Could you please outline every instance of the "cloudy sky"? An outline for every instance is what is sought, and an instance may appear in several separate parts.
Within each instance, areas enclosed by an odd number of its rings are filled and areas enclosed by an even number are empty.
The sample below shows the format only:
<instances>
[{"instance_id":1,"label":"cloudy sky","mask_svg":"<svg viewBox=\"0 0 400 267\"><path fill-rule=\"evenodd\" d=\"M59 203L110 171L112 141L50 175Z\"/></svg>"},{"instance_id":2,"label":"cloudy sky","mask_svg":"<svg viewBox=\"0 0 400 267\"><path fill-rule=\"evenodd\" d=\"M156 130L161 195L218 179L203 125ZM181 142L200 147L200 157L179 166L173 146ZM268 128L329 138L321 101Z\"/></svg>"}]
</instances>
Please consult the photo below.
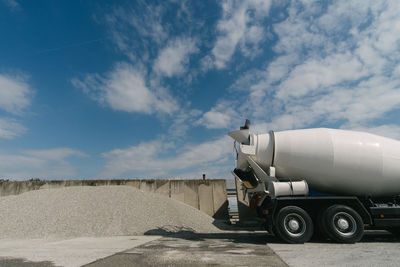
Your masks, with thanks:
<instances>
[{"instance_id":1,"label":"cloudy sky","mask_svg":"<svg viewBox=\"0 0 400 267\"><path fill-rule=\"evenodd\" d=\"M251 120L254 132L319 127L364 130L400 140L400 5L398 1L278 1L246 0L190 1L180 0L144 1L36 1L0 0L0 178L16 179L39 178L200 178L204 172L210 178L229 178L234 167L233 142L226 134L242 125L247 118Z\"/></svg>"}]
</instances>

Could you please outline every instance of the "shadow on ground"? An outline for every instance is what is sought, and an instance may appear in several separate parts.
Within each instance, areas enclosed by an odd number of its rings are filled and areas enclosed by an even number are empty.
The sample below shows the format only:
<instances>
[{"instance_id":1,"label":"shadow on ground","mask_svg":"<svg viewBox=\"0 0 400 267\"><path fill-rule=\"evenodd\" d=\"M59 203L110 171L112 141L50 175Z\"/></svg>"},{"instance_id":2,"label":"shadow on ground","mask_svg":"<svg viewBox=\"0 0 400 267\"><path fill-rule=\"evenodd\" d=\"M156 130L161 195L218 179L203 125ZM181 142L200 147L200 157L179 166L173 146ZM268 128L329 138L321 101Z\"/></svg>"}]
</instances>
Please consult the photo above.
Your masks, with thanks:
<instances>
[{"instance_id":1,"label":"shadow on ground","mask_svg":"<svg viewBox=\"0 0 400 267\"><path fill-rule=\"evenodd\" d=\"M57 267L53 263L49 261L35 262L28 261L24 259L20 258L0 258L0 266L15 267Z\"/></svg>"},{"instance_id":2,"label":"shadow on ground","mask_svg":"<svg viewBox=\"0 0 400 267\"><path fill-rule=\"evenodd\" d=\"M219 221L215 223L222 232L208 233L196 233L193 229L184 227L169 226L169 225L150 230L144 233L146 235L157 235L165 237L181 238L182 239L194 241L203 241L209 239L214 239L216 240L220 239L229 240L235 243L262 244L266 244L272 237L274 240L275 236L269 235L267 231L263 231L260 227L244 227L236 225L230 225Z\"/></svg>"},{"instance_id":3,"label":"shadow on ground","mask_svg":"<svg viewBox=\"0 0 400 267\"><path fill-rule=\"evenodd\" d=\"M228 239L235 243L263 244L272 243L285 243L278 238L264 230L258 225L252 225L248 226L242 225L235 225L229 224L219 221L213 223L222 231L218 233L196 233L193 229L189 228L172 226L166 226L150 230L144 233L147 235L159 235L165 237L172 237L195 241L203 241L207 239ZM363 238L359 243L386 242L400 242L400 237L392 234L384 230L367 230L365 233ZM315 236L308 242L313 243L336 243L330 240L326 239L319 236Z\"/></svg>"}]
</instances>

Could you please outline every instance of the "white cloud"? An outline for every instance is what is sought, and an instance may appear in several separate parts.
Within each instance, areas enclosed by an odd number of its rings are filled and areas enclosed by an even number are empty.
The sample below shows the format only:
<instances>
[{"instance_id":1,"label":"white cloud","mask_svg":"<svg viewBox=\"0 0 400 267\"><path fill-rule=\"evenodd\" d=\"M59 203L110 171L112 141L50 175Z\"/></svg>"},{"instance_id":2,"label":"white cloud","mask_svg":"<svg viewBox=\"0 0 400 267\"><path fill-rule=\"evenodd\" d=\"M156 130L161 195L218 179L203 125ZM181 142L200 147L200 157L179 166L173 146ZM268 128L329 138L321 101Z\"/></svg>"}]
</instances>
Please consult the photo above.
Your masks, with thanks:
<instances>
[{"instance_id":1,"label":"white cloud","mask_svg":"<svg viewBox=\"0 0 400 267\"><path fill-rule=\"evenodd\" d=\"M386 14L396 14L400 11L396 4L388 4L385 10L375 4L367 5L363 3L350 3L346 1L337 1L328 8L328 13L315 20L311 21L304 17L293 19L293 24L303 25L296 29L295 36L304 36L298 41L287 37L293 35L293 30L287 27L287 31L279 32L280 39L295 46L315 47L315 40L319 40L329 48L314 49L307 54L311 59L298 61L295 67L288 69L287 74L276 87L276 100L284 100L284 114L272 119L272 125L282 125L282 121L287 123L283 127L303 127L320 120L337 121L343 120L352 123L359 123L368 124L370 120L382 117L385 113L400 108L400 82L399 77L390 76L387 71L399 64L400 56L395 52L399 49L392 45L394 37L400 42L399 28L395 27L391 29L380 30L384 24L397 25L399 21L398 17ZM334 35L333 28L336 33L347 38L342 40ZM393 37L386 41L381 37L389 35ZM289 54L293 52L291 48L281 52ZM381 41L388 44L382 49ZM310 33L316 38L308 40ZM371 19L370 25L366 24L368 19ZM282 47L279 42L276 47ZM321 30L312 30L313 27ZM369 13L373 14L372 18Z\"/></svg>"},{"instance_id":2,"label":"white cloud","mask_svg":"<svg viewBox=\"0 0 400 267\"><path fill-rule=\"evenodd\" d=\"M193 41L189 38L180 38L175 36L176 28L179 28L179 35L192 36L195 31L198 34L201 22L197 21L193 16L194 10L187 7L186 1L180 1L175 3L169 2L140 1L138 2L126 3L122 6L111 9L104 19L96 19L100 23L105 23L109 31L112 42L116 45L116 48L130 59L133 63L149 64L155 60L154 56L161 56L160 52L164 48L163 60L175 55L181 56L176 46L182 46L183 49L188 49L189 53L193 53L195 48ZM194 4L190 2L190 7ZM172 17L174 18L171 24ZM176 61L176 58L171 59ZM165 64L166 62L160 62Z\"/></svg>"},{"instance_id":3,"label":"white cloud","mask_svg":"<svg viewBox=\"0 0 400 267\"><path fill-rule=\"evenodd\" d=\"M10 75L0 74L0 110L4 110L4 111L13 115L22 115L24 111L31 103L31 99L33 91L27 82L27 76L19 74L20 75ZM11 139L21 135L26 132L26 128L14 119L10 118L0 117L0 138Z\"/></svg>"},{"instance_id":4,"label":"white cloud","mask_svg":"<svg viewBox=\"0 0 400 267\"><path fill-rule=\"evenodd\" d=\"M377 5L375 1L334 1L325 8L320 2L296 2L290 2L287 18L271 26L278 39L274 48L276 55L273 61L266 63L266 68L250 70L236 81L232 88L245 93L244 88L248 88L247 93L234 101L240 101L243 105L236 105L238 114L245 115L266 130L277 130L318 126L328 127L332 125L336 127L355 125L364 129L383 130L389 129L379 125L379 120L385 117L387 113L400 111L400 55L398 51L400 43L400 20L398 16L400 7L396 2L390 1ZM392 130L394 124L388 124ZM388 130L389 134L393 135L393 131Z\"/></svg>"},{"instance_id":5,"label":"white cloud","mask_svg":"<svg viewBox=\"0 0 400 267\"><path fill-rule=\"evenodd\" d=\"M198 50L195 44L194 40L186 38L178 38L168 42L168 44L161 51L160 49L158 57L155 61L153 69L157 72L168 77L182 74L186 72L188 68L189 61L189 57L192 53L196 53Z\"/></svg>"},{"instance_id":6,"label":"white cloud","mask_svg":"<svg viewBox=\"0 0 400 267\"><path fill-rule=\"evenodd\" d=\"M0 118L0 138L9 139L19 136L24 133L26 132L26 128L19 123L14 120L10 119Z\"/></svg>"},{"instance_id":7,"label":"white cloud","mask_svg":"<svg viewBox=\"0 0 400 267\"><path fill-rule=\"evenodd\" d=\"M0 108L10 113L15 114L20 114L24 109L30 105L31 99L32 91L27 81L26 77L19 75L15 76L11 76L0 74Z\"/></svg>"},{"instance_id":8,"label":"white cloud","mask_svg":"<svg viewBox=\"0 0 400 267\"><path fill-rule=\"evenodd\" d=\"M101 103L109 106L115 110L119 110L123 111L150 114L158 112L170 114L177 109L176 101L172 98L166 90L162 88L150 89L146 83L146 76L143 70L126 63L118 63L111 72L104 77L97 74L88 75L82 80L76 79L72 79L73 85L84 90L91 97Z\"/></svg>"},{"instance_id":9,"label":"white cloud","mask_svg":"<svg viewBox=\"0 0 400 267\"><path fill-rule=\"evenodd\" d=\"M162 16L164 12L162 6L151 5L145 2L135 3L135 7L130 6L115 8L106 16L105 21L109 29L113 41L119 50L135 62L140 61L148 61L150 43L160 45L168 38L168 28L162 21ZM141 42L137 42L137 36L140 36ZM140 53L136 52L140 49Z\"/></svg>"},{"instance_id":10,"label":"white cloud","mask_svg":"<svg viewBox=\"0 0 400 267\"><path fill-rule=\"evenodd\" d=\"M284 100L290 97L302 97L310 93L324 91L334 85L350 81L357 81L367 74L363 71L363 67L361 63L357 58L347 52L346 54L337 54L321 59L313 59L304 61L303 63L297 66L292 70L287 78L281 83L276 97Z\"/></svg>"},{"instance_id":11,"label":"white cloud","mask_svg":"<svg viewBox=\"0 0 400 267\"><path fill-rule=\"evenodd\" d=\"M342 126L343 129L345 129L361 131L367 132L390 138L399 140L400 142L400 127L399 125L391 124L380 125L375 127L368 127L357 125L356 125L347 124Z\"/></svg>"},{"instance_id":12,"label":"white cloud","mask_svg":"<svg viewBox=\"0 0 400 267\"><path fill-rule=\"evenodd\" d=\"M264 18L268 16L271 3L270 1L247 0L243 1L227 0L222 2L222 19L218 22L217 27L219 35L212 50L213 62L216 68L220 69L226 67L227 62L229 62L237 47L240 47L245 56L251 56L257 52L258 45L265 37L264 29L261 24Z\"/></svg>"},{"instance_id":13,"label":"white cloud","mask_svg":"<svg viewBox=\"0 0 400 267\"><path fill-rule=\"evenodd\" d=\"M85 154L77 150L66 148L54 148L56 149L40 150L35 150L23 151L17 154L8 154L0 152L0 177L15 180L19 180L33 178L42 178L46 179L49 178L53 179L66 178L76 178L76 173L77 169L67 159L71 157L83 157Z\"/></svg>"},{"instance_id":14,"label":"white cloud","mask_svg":"<svg viewBox=\"0 0 400 267\"><path fill-rule=\"evenodd\" d=\"M20 4L15 0L3 0L3 1L7 6L13 10L14 10L20 7Z\"/></svg>"},{"instance_id":15,"label":"white cloud","mask_svg":"<svg viewBox=\"0 0 400 267\"><path fill-rule=\"evenodd\" d=\"M178 141L184 139L182 139L190 128L195 122L202 113L200 110L188 110L182 109L176 114L175 114L174 118L172 121L168 130L168 133L169 137Z\"/></svg>"},{"instance_id":16,"label":"white cloud","mask_svg":"<svg viewBox=\"0 0 400 267\"><path fill-rule=\"evenodd\" d=\"M209 110L211 111L206 112L203 116L199 121L198 123L205 126L206 128L211 129L227 128L230 124L230 119L231 119L228 115L218 111L213 110Z\"/></svg>"},{"instance_id":17,"label":"white cloud","mask_svg":"<svg viewBox=\"0 0 400 267\"><path fill-rule=\"evenodd\" d=\"M86 156L85 153L81 152L81 151L69 148L52 148L54 149L40 150L27 150L23 151L23 154L28 156L32 156L45 160L63 161L66 158L72 156L78 156L82 157Z\"/></svg>"},{"instance_id":18,"label":"white cloud","mask_svg":"<svg viewBox=\"0 0 400 267\"><path fill-rule=\"evenodd\" d=\"M175 148L174 144L170 143L165 143L161 140L157 140L149 142L143 142L138 145L123 149L116 149L103 154L104 157L107 161L104 172L102 176L107 177L136 176L134 177L147 175L152 177L179 176L183 173L187 174L189 169L192 174L199 178L202 172L207 171L212 168L219 168L220 175L229 172L231 166L225 168L222 164L233 164L233 160L229 157L232 153L232 141L227 135L219 139L199 144L188 144L181 148L177 149L178 152L176 156L170 155L170 148ZM217 175L215 170L213 175ZM193 177L184 177L188 179Z\"/></svg>"},{"instance_id":19,"label":"white cloud","mask_svg":"<svg viewBox=\"0 0 400 267\"><path fill-rule=\"evenodd\" d=\"M238 104L235 104L235 102L227 100L221 100L217 105L207 112L204 113L200 119L196 121L195 125L202 125L209 129L224 129L232 127L232 123L237 123L245 120L240 114L238 114L236 109Z\"/></svg>"},{"instance_id":20,"label":"white cloud","mask_svg":"<svg viewBox=\"0 0 400 267\"><path fill-rule=\"evenodd\" d=\"M194 122L195 126L201 125L209 129L232 129L232 127L236 128L247 119L246 115L240 112L242 104L244 104L234 98L237 96L234 94L230 94L231 99L228 98L221 100L213 107L208 111L202 114L202 116Z\"/></svg>"}]
</instances>

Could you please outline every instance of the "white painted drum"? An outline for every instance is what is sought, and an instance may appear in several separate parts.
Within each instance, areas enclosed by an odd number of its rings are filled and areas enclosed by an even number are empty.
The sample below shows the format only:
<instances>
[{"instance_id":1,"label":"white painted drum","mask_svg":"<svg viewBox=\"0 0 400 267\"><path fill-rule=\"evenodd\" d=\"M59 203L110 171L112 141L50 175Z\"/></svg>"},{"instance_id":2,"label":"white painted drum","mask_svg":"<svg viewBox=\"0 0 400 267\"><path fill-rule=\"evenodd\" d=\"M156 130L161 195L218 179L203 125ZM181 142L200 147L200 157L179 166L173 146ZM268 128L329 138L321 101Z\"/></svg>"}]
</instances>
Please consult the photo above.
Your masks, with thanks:
<instances>
[{"instance_id":1,"label":"white painted drum","mask_svg":"<svg viewBox=\"0 0 400 267\"><path fill-rule=\"evenodd\" d=\"M400 194L400 141L387 138L363 132L320 128L311 129L284 131L265 134L251 135L251 145L256 146L256 152L252 157L266 172L272 163L276 170L276 175L278 179L306 180L309 185L310 189L322 192L347 195L368 196L387 196Z\"/></svg>"}]
</instances>

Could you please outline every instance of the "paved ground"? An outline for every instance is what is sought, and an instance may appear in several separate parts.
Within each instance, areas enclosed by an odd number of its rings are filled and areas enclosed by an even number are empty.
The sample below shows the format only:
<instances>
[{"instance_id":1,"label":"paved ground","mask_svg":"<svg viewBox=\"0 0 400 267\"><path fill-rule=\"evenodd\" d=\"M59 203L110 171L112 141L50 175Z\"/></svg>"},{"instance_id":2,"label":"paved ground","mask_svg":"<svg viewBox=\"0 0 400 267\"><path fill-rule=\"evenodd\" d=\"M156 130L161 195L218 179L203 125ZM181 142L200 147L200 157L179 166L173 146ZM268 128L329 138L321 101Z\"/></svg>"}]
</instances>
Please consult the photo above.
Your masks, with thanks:
<instances>
[{"instance_id":1,"label":"paved ground","mask_svg":"<svg viewBox=\"0 0 400 267\"><path fill-rule=\"evenodd\" d=\"M0 266L35 266L85 266L89 267L116 266L185 266L189 265L202 266L288 266L358 266L400 266L400 239L384 231L368 231L361 242L349 245L330 243L319 240L300 245L285 244L263 232L235 232L231 231L219 234L196 234L183 232L178 235L127 237L93 238L83 238L55 241L33 240L0 240Z\"/></svg>"},{"instance_id":2,"label":"paved ground","mask_svg":"<svg viewBox=\"0 0 400 267\"><path fill-rule=\"evenodd\" d=\"M0 266L63 266L70 267L81 266L102 258L112 255L121 251L135 247L159 238L159 236L120 236L118 237L88 238L79 238L64 240L46 240L40 239L20 240L4 239L0 240Z\"/></svg>"},{"instance_id":3,"label":"paved ground","mask_svg":"<svg viewBox=\"0 0 400 267\"><path fill-rule=\"evenodd\" d=\"M219 266L287 266L266 244L266 240L265 233L246 233L236 232L234 233L212 234L183 234L178 237L169 236L158 239L143 245L95 262L86 266L89 267L124 266L208 266L212 265Z\"/></svg>"},{"instance_id":4,"label":"paved ground","mask_svg":"<svg viewBox=\"0 0 400 267\"><path fill-rule=\"evenodd\" d=\"M400 266L400 238L396 237L385 231L367 231L363 239L359 242L355 244L341 244L329 243L326 241L313 241L305 244L297 245L293 245L281 243L277 240L269 241L268 246L272 248L287 264L294 267L307 266Z\"/></svg>"}]
</instances>

